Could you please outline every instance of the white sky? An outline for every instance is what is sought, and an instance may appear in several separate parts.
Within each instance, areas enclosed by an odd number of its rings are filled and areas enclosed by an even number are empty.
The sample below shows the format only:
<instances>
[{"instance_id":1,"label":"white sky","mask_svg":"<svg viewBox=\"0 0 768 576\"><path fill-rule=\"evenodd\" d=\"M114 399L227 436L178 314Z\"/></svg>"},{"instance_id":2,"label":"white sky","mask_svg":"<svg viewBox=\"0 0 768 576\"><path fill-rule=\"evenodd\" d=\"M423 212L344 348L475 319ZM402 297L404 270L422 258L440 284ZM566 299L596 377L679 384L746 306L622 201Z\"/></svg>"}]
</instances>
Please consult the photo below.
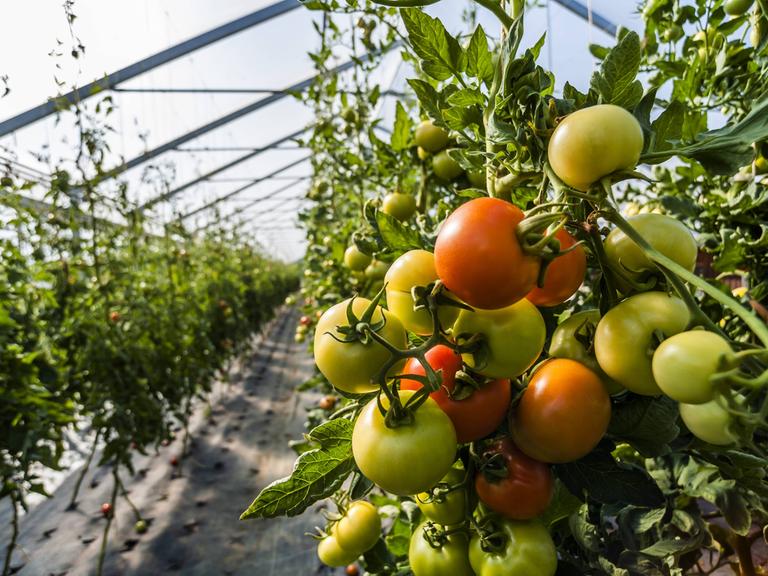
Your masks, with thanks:
<instances>
[{"instance_id":1,"label":"white sky","mask_svg":"<svg viewBox=\"0 0 768 576\"><path fill-rule=\"evenodd\" d=\"M11 93L0 101L0 121L36 105L63 90L86 83L186 39L271 4L274 0L131 0L76 0L74 30L86 48L85 57L76 61L69 57L49 57L60 39L67 53L72 43L61 0L21 1L3 3L3 33L0 37L0 75L8 75ZM301 8L207 47L128 82L122 87L229 88L284 88L308 77L313 71L307 53L318 46L311 20L319 14ZM132 157L264 96L257 94L224 95L135 93L112 93L117 109L110 120L116 132L109 139L115 162ZM610 44L611 38L551 1L549 10L537 7L527 16L524 46L536 40L550 25L549 47L542 52L543 65L553 68L560 88L567 80L579 88L587 87L593 64L587 48L589 42ZM190 147L258 147L305 126L311 119L311 113L289 97L186 144ZM307 154L294 149L270 151L216 176L219 181L194 186L154 210L164 220L176 210L188 212L245 184L237 179L258 178ZM244 213L248 223L241 229L254 235L277 256L292 260L304 253L303 232L294 228L273 229L293 221L290 198L302 194L307 184L301 183ZM54 159L72 158L71 143L76 141L71 121L56 122L52 116L1 139L0 144L12 150L20 161L48 173L51 168L34 157L47 144ZM169 152L153 160L153 164L175 169L174 185L180 185L245 153L241 152ZM641 28L634 0L581 0L592 5L594 11L634 29ZM285 180L272 180L255 186L218 206L223 215L289 183ZM444 0L428 10L443 19L450 30L457 31L466 0ZM159 191L139 183L145 165L125 173L134 199L145 200ZM391 78L398 65L394 54L378 72L383 80ZM481 9L481 23L490 34L499 27L491 15ZM281 177L300 177L310 174L307 162L285 172ZM202 225L212 217L211 209L190 220ZM394 101L390 97L381 112L390 119ZM277 206L279 212L259 216L259 210ZM405 72L401 72L394 85L400 87ZM62 89L55 84L55 77L64 82Z\"/></svg>"}]
</instances>

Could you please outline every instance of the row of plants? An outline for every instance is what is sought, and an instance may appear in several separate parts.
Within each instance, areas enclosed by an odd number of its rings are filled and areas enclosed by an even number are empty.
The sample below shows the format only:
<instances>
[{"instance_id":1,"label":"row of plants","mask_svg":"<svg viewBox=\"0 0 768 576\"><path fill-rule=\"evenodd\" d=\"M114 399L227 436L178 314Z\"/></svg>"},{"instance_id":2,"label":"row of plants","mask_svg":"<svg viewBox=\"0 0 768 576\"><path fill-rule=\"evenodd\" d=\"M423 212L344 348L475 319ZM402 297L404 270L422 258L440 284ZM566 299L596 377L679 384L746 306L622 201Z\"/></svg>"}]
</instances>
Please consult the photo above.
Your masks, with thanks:
<instances>
[{"instance_id":1,"label":"row of plants","mask_svg":"<svg viewBox=\"0 0 768 576\"><path fill-rule=\"evenodd\" d=\"M466 2L464 31L454 34L423 8L450 4L435 0L311 1L306 6L321 11L319 51L313 56L321 75L303 99L316 110L316 124L308 144L314 152L313 206L302 215L310 242L301 292L305 309L295 338L309 337L319 374L306 384L328 394L309 415L307 439L293 444L299 455L293 473L260 491L242 519L297 515L326 497L336 506L316 535L321 562L375 575L676 575L732 572L743 576L765 573L767 560L756 551L768 525L768 333L766 256L768 211L763 143L768 137L766 1L650 0L639 5L645 27L642 34L620 29L613 47L589 46L598 63L585 92L558 80L538 62L547 38L522 46L526 3L489 0ZM389 87L372 84L371 74L394 49L413 70L386 126L376 114ZM350 76L328 75L329 58L341 46L368 50ZM498 42L477 23L478 10L491 11L501 24Z\"/></svg>"},{"instance_id":2,"label":"row of plants","mask_svg":"<svg viewBox=\"0 0 768 576\"><path fill-rule=\"evenodd\" d=\"M98 571L102 564L116 502L123 496L134 512L137 532L144 532L148 525L122 488L122 475L133 472L132 459L169 441L180 429L184 434L183 450L170 461L179 472L186 443L186 427L197 400L205 400L215 379L225 377L229 361L248 347L251 339L271 318L288 294L298 289L298 268L267 258L260 247L238 233L213 225L204 235L192 233L176 222L163 226L143 216L129 200L126 185L98 186L94 184L108 153L103 137L108 119L103 112L95 114L76 109L81 142L75 172L57 171L49 184L28 182L8 168L2 179L0 196L0 498L9 501L14 514L2 574L13 572L20 510L27 507L29 493L45 494L46 469L60 470L67 431L83 434L92 442L91 454L80 473L70 506L76 507L79 486L90 464L110 465L114 483L111 499L102 506L105 523ZM26 198L44 186L44 203L29 202Z\"/></svg>"}]
</instances>

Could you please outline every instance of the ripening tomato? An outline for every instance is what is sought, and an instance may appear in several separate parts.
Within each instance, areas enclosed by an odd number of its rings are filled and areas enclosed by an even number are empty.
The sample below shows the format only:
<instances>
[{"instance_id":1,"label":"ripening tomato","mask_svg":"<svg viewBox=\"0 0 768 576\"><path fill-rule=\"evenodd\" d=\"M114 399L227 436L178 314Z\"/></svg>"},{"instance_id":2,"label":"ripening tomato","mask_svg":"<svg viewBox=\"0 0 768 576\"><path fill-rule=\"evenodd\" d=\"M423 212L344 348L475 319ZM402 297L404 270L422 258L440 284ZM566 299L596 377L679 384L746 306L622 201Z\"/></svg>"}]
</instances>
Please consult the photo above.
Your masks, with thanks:
<instances>
[{"instance_id":1,"label":"ripening tomato","mask_svg":"<svg viewBox=\"0 0 768 576\"><path fill-rule=\"evenodd\" d=\"M345 550L356 553L360 555L369 550L374 546L381 536L381 521L376 507L371 503L364 501L356 501L350 504L342 518L334 525L333 532L339 546Z\"/></svg>"},{"instance_id":2,"label":"ripening tomato","mask_svg":"<svg viewBox=\"0 0 768 576\"><path fill-rule=\"evenodd\" d=\"M408 220L416 212L416 200L414 196L410 194L397 192L393 192L385 196L382 205L382 210L386 213L400 221Z\"/></svg>"},{"instance_id":3,"label":"ripening tomato","mask_svg":"<svg viewBox=\"0 0 768 576\"><path fill-rule=\"evenodd\" d=\"M392 428L387 427L384 417L381 413L377 399L373 399L364 407L355 424L352 437L353 456L358 467L365 476L385 491L401 496L414 495L429 489L443 478L455 461L457 446L455 430L449 418L430 397L413 413L413 422ZM400 392L401 402L405 403L415 392L406 390ZM382 396L380 400L385 409L389 407L387 396Z\"/></svg>"},{"instance_id":4,"label":"ripening tomato","mask_svg":"<svg viewBox=\"0 0 768 576\"><path fill-rule=\"evenodd\" d=\"M493 511L507 518L515 520L525 520L534 518L542 514L549 505L553 494L553 477L549 466L526 455L517 448L510 438L506 437L493 442L483 453L484 458L500 458L504 468L494 467L478 473L475 479L475 486L479 499Z\"/></svg>"},{"instance_id":5,"label":"ripening tomato","mask_svg":"<svg viewBox=\"0 0 768 576\"><path fill-rule=\"evenodd\" d=\"M346 250L344 256L344 262L347 268L354 271L363 271L372 262L372 257L360 251L355 245L351 245Z\"/></svg>"},{"instance_id":6,"label":"ripening tomato","mask_svg":"<svg viewBox=\"0 0 768 576\"><path fill-rule=\"evenodd\" d=\"M690 271L694 270L698 252L697 244L689 229L677 219L663 214L645 213L626 218L630 225L655 249ZM645 271L656 271L657 267L645 254L643 250L621 231L618 227L610 232L603 244L610 268L637 280ZM620 288L626 292L627 286L618 279Z\"/></svg>"},{"instance_id":7,"label":"ripening tomato","mask_svg":"<svg viewBox=\"0 0 768 576\"><path fill-rule=\"evenodd\" d=\"M479 350L463 354L463 360L473 371L490 378L515 378L530 368L537 360L543 349L546 336L546 329L544 320L538 309L525 298L510 306L496 310L461 310L451 332L454 339L461 344L471 340L482 340Z\"/></svg>"},{"instance_id":8,"label":"ripening tomato","mask_svg":"<svg viewBox=\"0 0 768 576\"><path fill-rule=\"evenodd\" d=\"M624 169L632 169L636 166L643 148L644 138L640 124L630 112L618 106L610 104L601 104L582 109L570 114L556 126L548 145L548 160L556 175L566 184L578 190L584 191L602 178L616 171Z\"/></svg>"},{"instance_id":9,"label":"ripening tomato","mask_svg":"<svg viewBox=\"0 0 768 576\"><path fill-rule=\"evenodd\" d=\"M433 170L438 179L444 182L449 182L459 177L463 172L463 170L458 162L449 155L447 150L442 150L433 156L432 162Z\"/></svg>"},{"instance_id":10,"label":"ripening tomato","mask_svg":"<svg viewBox=\"0 0 768 576\"><path fill-rule=\"evenodd\" d=\"M338 567L345 566L355 561L359 555L353 552L347 551L340 547L335 537L331 535L320 540L317 549L317 553L318 557L323 564L332 567Z\"/></svg>"},{"instance_id":11,"label":"ripening tomato","mask_svg":"<svg viewBox=\"0 0 768 576\"><path fill-rule=\"evenodd\" d=\"M559 305L569 299L579 288L583 282L586 272L586 254L584 248L580 245L568 252L554 259L546 268L542 287L536 286L527 294L526 298L537 306L548 307ZM574 246L577 241L564 229L559 229L554 236L560 241L561 250L565 250Z\"/></svg>"},{"instance_id":12,"label":"ripening tomato","mask_svg":"<svg viewBox=\"0 0 768 576\"><path fill-rule=\"evenodd\" d=\"M498 518L494 520L497 530L504 540L504 547L499 551L483 549L483 541L477 532L472 537L469 549L470 562L476 576L554 576L557 569L557 552L551 537L544 525L537 521L517 521Z\"/></svg>"},{"instance_id":13,"label":"ripening tomato","mask_svg":"<svg viewBox=\"0 0 768 576\"><path fill-rule=\"evenodd\" d=\"M406 329L420 335L431 335L434 329L431 315L427 309L414 310L415 302L412 295L412 288L419 286L425 287L439 280L435 267L433 254L425 250L411 250L402 255L392 263L385 276L387 306L391 312L401 320ZM443 329L450 327L457 317L460 308L453 306L440 306L438 316Z\"/></svg>"},{"instance_id":14,"label":"ripening tomato","mask_svg":"<svg viewBox=\"0 0 768 576\"><path fill-rule=\"evenodd\" d=\"M435 264L438 275L448 289L472 307L487 309L505 308L523 298L535 286L540 266L540 260L524 252L516 233L517 226L524 218L523 212L514 205L496 198L478 198L469 201L455 210L443 223L438 234L435 246Z\"/></svg>"},{"instance_id":15,"label":"ripening tomato","mask_svg":"<svg viewBox=\"0 0 768 576\"><path fill-rule=\"evenodd\" d=\"M727 369L734 363L734 354L727 340L720 335L702 330L692 330L673 335L662 342L655 351L652 360L652 371L656 383L666 395L679 402L690 404L702 404L712 400L716 390L709 378L716 373Z\"/></svg>"},{"instance_id":16,"label":"ripening tomato","mask_svg":"<svg viewBox=\"0 0 768 576\"><path fill-rule=\"evenodd\" d=\"M443 526L450 526L462 523L466 520L467 498L465 487L453 488L463 482L466 472L462 469L453 467L430 492L419 493L416 497L416 501L419 508L428 519Z\"/></svg>"},{"instance_id":17,"label":"ripening tomato","mask_svg":"<svg viewBox=\"0 0 768 576\"><path fill-rule=\"evenodd\" d=\"M511 399L511 385L508 379L499 379L483 384L479 388L459 391L456 387L456 373L462 369L462 358L449 347L438 344L426 353L426 360L435 372L441 371L442 380L441 387L430 395L450 418L455 428L458 442L463 443L471 442L487 436L501 424L506 416ZM403 374L424 376L427 372L417 358L410 358L403 369ZM404 378L399 382L402 390L418 390L422 388L422 383L416 380ZM454 398L456 392L460 392L460 397Z\"/></svg>"},{"instance_id":18,"label":"ripening tomato","mask_svg":"<svg viewBox=\"0 0 768 576\"><path fill-rule=\"evenodd\" d=\"M511 430L514 441L518 448L532 458L549 463L566 463L582 458L596 446L607 430L611 415L611 405L610 398L598 376L583 365L573 360L560 358L547 360L534 372L513 415Z\"/></svg>"},{"instance_id":19,"label":"ripening tomato","mask_svg":"<svg viewBox=\"0 0 768 576\"><path fill-rule=\"evenodd\" d=\"M425 537L423 532L427 524L420 524L411 536L408 558L413 576L474 576L468 555L468 538L465 532L456 532L445 537L445 541L437 548L433 547Z\"/></svg>"},{"instance_id":20,"label":"ripening tomato","mask_svg":"<svg viewBox=\"0 0 768 576\"><path fill-rule=\"evenodd\" d=\"M336 328L349 326L347 311L348 299L329 308L318 321L314 339L314 357L318 368L333 386L342 391L358 394L374 391L380 387L374 380L382 366L390 359L391 353L379 343L371 341L365 344L359 341L347 343L336 340L345 338ZM389 312L378 307L372 318L372 324L380 322L385 318L386 322L378 333L394 346L403 349L407 344L407 334L398 318ZM360 318L371 302L363 298L354 298L353 309L356 316ZM401 368L401 364L393 368L392 375Z\"/></svg>"},{"instance_id":21,"label":"ripening tomato","mask_svg":"<svg viewBox=\"0 0 768 576\"><path fill-rule=\"evenodd\" d=\"M414 143L425 151L432 152L438 152L447 146L449 141L449 133L437 126L430 120L424 120L416 128L414 135Z\"/></svg>"},{"instance_id":22,"label":"ripening tomato","mask_svg":"<svg viewBox=\"0 0 768 576\"><path fill-rule=\"evenodd\" d=\"M686 305L680 298L661 292L644 292L627 298L605 314L597 325L594 341L595 355L600 366L606 374L628 389L638 394L647 395L658 395L662 393L653 376L652 369L652 356L649 352L653 347L656 334L660 333L668 337L685 330L690 320L690 313Z\"/></svg>"}]
</instances>

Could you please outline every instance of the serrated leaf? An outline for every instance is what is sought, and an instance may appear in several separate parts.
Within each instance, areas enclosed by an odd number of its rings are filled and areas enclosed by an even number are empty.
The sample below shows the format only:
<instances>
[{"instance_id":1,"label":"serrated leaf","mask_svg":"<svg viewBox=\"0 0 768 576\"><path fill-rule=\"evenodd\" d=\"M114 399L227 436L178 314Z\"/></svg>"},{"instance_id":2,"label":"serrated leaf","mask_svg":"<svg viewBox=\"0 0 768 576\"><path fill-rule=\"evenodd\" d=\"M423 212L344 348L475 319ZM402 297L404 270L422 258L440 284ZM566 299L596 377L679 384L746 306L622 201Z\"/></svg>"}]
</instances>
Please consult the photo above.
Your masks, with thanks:
<instances>
[{"instance_id":1,"label":"serrated leaf","mask_svg":"<svg viewBox=\"0 0 768 576\"><path fill-rule=\"evenodd\" d=\"M476 105L482 106L484 102L484 96L479 90L461 89L460 90L453 92L447 99L448 104L452 106L465 107Z\"/></svg>"},{"instance_id":2,"label":"serrated leaf","mask_svg":"<svg viewBox=\"0 0 768 576\"><path fill-rule=\"evenodd\" d=\"M399 151L407 148L410 144L410 136L412 125L412 120L400 102L396 102L396 112L394 125L390 140L392 150Z\"/></svg>"},{"instance_id":3,"label":"serrated leaf","mask_svg":"<svg viewBox=\"0 0 768 576\"><path fill-rule=\"evenodd\" d=\"M619 403L613 406L608 432L611 436L629 443L642 454L646 456L657 456L668 452L668 444L674 440L679 434L680 430L676 423L678 415L677 403L665 396L657 398L642 396L633 396L627 401Z\"/></svg>"},{"instance_id":4,"label":"serrated leaf","mask_svg":"<svg viewBox=\"0 0 768 576\"><path fill-rule=\"evenodd\" d=\"M416 231L404 225L395 218L380 210L376 211L376 224L381 237L385 244L395 252L404 252L413 249L421 249L421 239Z\"/></svg>"},{"instance_id":5,"label":"serrated leaf","mask_svg":"<svg viewBox=\"0 0 768 576\"><path fill-rule=\"evenodd\" d=\"M416 79L408 79L408 83L415 92L421 106L433 120L442 121L443 117L439 107L440 96L433 86L424 80Z\"/></svg>"},{"instance_id":6,"label":"serrated leaf","mask_svg":"<svg viewBox=\"0 0 768 576\"><path fill-rule=\"evenodd\" d=\"M576 497L583 499L587 498L605 504L628 504L647 507L658 507L664 503L664 497L660 489L646 471L637 467L620 465L606 449L598 448L583 458L574 462L555 466L556 475Z\"/></svg>"},{"instance_id":7,"label":"serrated leaf","mask_svg":"<svg viewBox=\"0 0 768 576\"><path fill-rule=\"evenodd\" d=\"M414 8L406 8L401 10L402 18L408 33L410 43L414 51L420 58L423 71L436 80L443 81L455 76L459 76L466 68L466 55L456 39L449 34L442 23L438 18L433 18L421 10Z\"/></svg>"},{"instance_id":8,"label":"serrated leaf","mask_svg":"<svg viewBox=\"0 0 768 576\"><path fill-rule=\"evenodd\" d=\"M594 73L590 84L592 89L601 97L603 103L615 104L631 110L639 103L643 95L642 84L636 78L639 68L642 54L639 36L634 32L628 32L619 42L605 57L599 71Z\"/></svg>"},{"instance_id":9,"label":"serrated leaf","mask_svg":"<svg viewBox=\"0 0 768 576\"><path fill-rule=\"evenodd\" d=\"M493 60L492 55L488 47L488 42L487 37L481 25L478 25L473 34L466 50L467 64L467 72L469 76L476 78L490 85L494 75Z\"/></svg>"},{"instance_id":10,"label":"serrated leaf","mask_svg":"<svg viewBox=\"0 0 768 576\"><path fill-rule=\"evenodd\" d=\"M665 150L673 147L673 141L677 141L681 138L685 114L685 105L677 101L673 101L667 107L652 124L653 139L652 150Z\"/></svg>"},{"instance_id":11,"label":"serrated leaf","mask_svg":"<svg viewBox=\"0 0 768 576\"><path fill-rule=\"evenodd\" d=\"M322 424L308 434L308 440L320 444L318 448L303 453L299 457L290 476L276 481L264 488L240 518L244 519L257 518L271 518L279 516L295 516L302 513L312 504L333 494L343 483L354 467L351 447L352 423L344 419L337 419Z\"/></svg>"}]
</instances>

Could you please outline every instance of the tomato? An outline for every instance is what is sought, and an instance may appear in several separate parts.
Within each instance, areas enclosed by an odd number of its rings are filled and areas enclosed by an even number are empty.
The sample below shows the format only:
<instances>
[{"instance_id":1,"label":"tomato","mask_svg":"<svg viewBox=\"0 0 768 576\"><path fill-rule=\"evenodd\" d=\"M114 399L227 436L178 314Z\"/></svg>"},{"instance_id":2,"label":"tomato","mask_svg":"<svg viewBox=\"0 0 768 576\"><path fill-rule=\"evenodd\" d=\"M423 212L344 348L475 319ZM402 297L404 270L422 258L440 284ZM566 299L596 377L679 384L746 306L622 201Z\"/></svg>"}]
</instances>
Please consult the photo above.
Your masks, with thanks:
<instances>
[{"instance_id":1,"label":"tomato","mask_svg":"<svg viewBox=\"0 0 768 576\"><path fill-rule=\"evenodd\" d=\"M420 524L411 536L408 556L410 567L414 576L474 576L468 555L468 538L466 533L458 532L447 536L439 548L434 548L424 536L424 531L426 524Z\"/></svg>"},{"instance_id":2,"label":"tomato","mask_svg":"<svg viewBox=\"0 0 768 576\"><path fill-rule=\"evenodd\" d=\"M539 259L525 254L516 234L516 227L524 218L523 212L512 204L496 198L476 198L457 208L444 222L439 231L435 246L435 264L437 273L448 289L472 307L487 309L505 308L523 298L535 286L540 266Z\"/></svg>"},{"instance_id":3,"label":"tomato","mask_svg":"<svg viewBox=\"0 0 768 576\"><path fill-rule=\"evenodd\" d=\"M381 521L376 507L371 503L364 501L354 501L347 509L343 517L335 524L333 532L339 546L345 550L356 553L359 555L371 549L381 537Z\"/></svg>"},{"instance_id":4,"label":"tomato","mask_svg":"<svg viewBox=\"0 0 768 576\"><path fill-rule=\"evenodd\" d=\"M327 395L322 397L318 403L318 407L324 410L330 410L334 408L338 399L335 396Z\"/></svg>"},{"instance_id":5,"label":"tomato","mask_svg":"<svg viewBox=\"0 0 768 576\"><path fill-rule=\"evenodd\" d=\"M447 146L449 141L449 133L437 126L430 120L424 120L416 128L414 135L414 143L426 151L431 152L438 152Z\"/></svg>"},{"instance_id":6,"label":"tomato","mask_svg":"<svg viewBox=\"0 0 768 576\"><path fill-rule=\"evenodd\" d=\"M548 147L548 160L556 175L565 183L578 190L586 191L590 186L609 174L622 169L633 169L638 162L644 143L643 133L639 123L632 114L623 108L608 103L589 107L573 112L557 125L551 137Z\"/></svg>"},{"instance_id":7,"label":"tomato","mask_svg":"<svg viewBox=\"0 0 768 576\"><path fill-rule=\"evenodd\" d=\"M470 183L473 187L485 190L487 185L486 178L486 170L483 168L478 168L467 171L467 177Z\"/></svg>"},{"instance_id":8,"label":"tomato","mask_svg":"<svg viewBox=\"0 0 768 576\"><path fill-rule=\"evenodd\" d=\"M450 418L455 428L458 442L465 443L480 439L492 433L503 421L507 414L511 398L511 386L509 380L499 379L483 384L468 396L453 400L452 396L456 389L456 373L462 369L462 358L449 347L438 344L426 353L426 360L435 371L441 371L442 379L441 388L430 395ZM410 358L402 373L424 376L426 372L417 358ZM412 379L401 379L400 384L402 390L418 390L422 388L422 383Z\"/></svg>"},{"instance_id":9,"label":"tomato","mask_svg":"<svg viewBox=\"0 0 768 576\"><path fill-rule=\"evenodd\" d=\"M604 373L600 367L594 355L593 346L594 333L600 318L600 312L594 309L577 312L559 324L552 335L548 352L549 356L555 358L566 358L574 360L584 365L598 376L605 386L609 394L615 394L621 392L624 388Z\"/></svg>"},{"instance_id":10,"label":"tomato","mask_svg":"<svg viewBox=\"0 0 768 576\"><path fill-rule=\"evenodd\" d=\"M412 250L402 255L392 263L385 276L387 305L390 311L397 316L408 330L420 335L428 335L433 333L433 325L431 316L428 310L424 309L414 310L415 303L411 291L415 286L426 286L435 282L439 279L435 270L434 255L426 250ZM459 308L452 306L441 306L439 310L440 323L444 329L452 325L458 315Z\"/></svg>"},{"instance_id":11,"label":"tomato","mask_svg":"<svg viewBox=\"0 0 768 576\"><path fill-rule=\"evenodd\" d=\"M420 146L418 147L417 148L417 155L420 160L424 161L429 157L430 153L426 150Z\"/></svg>"},{"instance_id":12,"label":"tomato","mask_svg":"<svg viewBox=\"0 0 768 576\"><path fill-rule=\"evenodd\" d=\"M389 267L389 264L378 260L373 260L369 266L365 270L365 276L371 280L377 281L378 280L383 280Z\"/></svg>"},{"instance_id":13,"label":"tomato","mask_svg":"<svg viewBox=\"0 0 768 576\"><path fill-rule=\"evenodd\" d=\"M718 334L701 330L694 330L679 333L663 341L655 351L652 360L652 371L656 383L666 395L679 402L691 404L700 404L708 402L713 399L715 388L709 378L717 372L728 369L734 361L734 354L727 340Z\"/></svg>"},{"instance_id":14,"label":"tomato","mask_svg":"<svg viewBox=\"0 0 768 576\"><path fill-rule=\"evenodd\" d=\"M543 350L546 334L546 327L542 316L536 307L524 298L513 305L497 310L462 310L452 329L452 335L460 344L478 335L484 344L481 350L463 354L463 361L475 371L490 378L515 378L530 368L535 362Z\"/></svg>"},{"instance_id":15,"label":"tomato","mask_svg":"<svg viewBox=\"0 0 768 576\"><path fill-rule=\"evenodd\" d=\"M729 15L734 16L739 16L745 14L751 7L755 0L727 0L724 5L725 12Z\"/></svg>"},{"instance_id":16,"label":"tomato","mask_svg":"<svg viewBox=\"0 0 768 576\"><path fill-rule=\"evenodd\" d=\"M626 218L633 228L655 249L690 271L694 270L697 258L698 248L695 240L686 226L673 217L661 214L647 213ZM607 259L611 268L638 280L644 271L656 271L657 267L648 259L643 250L620 230L616 228L609 234L604 243ZM619 282L620 288L627 292L626 286Z\"/></svg>"},{"instance_id":17,"label":"tomato","mask_svg":"<svg viewBox=\"0 0 768 576\"><path fill-rule=\"evenodd\" d=\"M487 458L500 458L503 468L500 475L497 467L478 473L475 479L475 486L479 499L492 510L509 519L520 520L532 519L543 513L550 503L553 493L553 477L549 466L522 453L514 444L510 438L502 438L492 443L483 454Z\"/></svg>"},{"instance_id":18,"label":"tomato","mask_svg":"<svg viewBox=\"0 0 768 576\"><path fill-rule=\"evenodd\" d=\"M112 504L110 503L103 503L100 508L101 512L104 517L109 517L112 515L113 509Z\"/></svg>"},{"instance_id":19,"label":"tomato","mask_svg":"<svg viewBox=\"0 0 768 576\"><path fill-rule=\"evenodd\" d=\"M554 576L557 568L557 552L551 537L544 525L536 521L517 521L497 518L494 522L506 541L501 551L484 550L482 540L479 534L474 534L469 544L469 554L470 562L476 576Z\"/></svg>"},{"instance_id":20,"label":"tomato","mask_svg":"<svg viewBox=\"0 0 768 576\"><path fill-rule=\"evenodd\" d=\"M117 311L111 311L109 315L109 320L114 323L116 323L120 320L121 316L119 312Z\"/></svg>"},{"instance_id":21,"label":"tomato","mask_svg":"<svg viewBox=\"0 0 768 576\"><path fill-rule=\"evenodd\" d=\"M363 271L373 261L371 256L363 253L353 244L346 249L344 256L344 262L346 267L354 271Z\"/></svg>"},{"instance_id":22,"label":"tomato","mask_svg":"<svg viewBox=\"0 0 768 576\"><path fill-rule=\"evenodd\" d=\"M301 317L299 321L300 325L305 326L305 327L310 325L312 321L311 322L311 318L305 315Z\"/></svg>"},{"instance_id":23,"label":"tomato","mask_svg":"<svg viewBox=\"0 0 768 576\"><path fill-rule=\"evenodd\" d=\"M645 292L626 299L605 314L598 324L595 335L594 344L597 361L605 373L626 388L638 394L647 395L657 395L662 393L653 376L651 362L654 334L657 330L668 337L685 330L690 320L690 314L684 302L677 297L661 292Z\"/></svg>"},{"instance_id":24,"label":"tomato","mask_svg":"<svg viewBox=\"0 0 768 576\"><path fill-rule=\"evenodd\" d=\"M378 383L373 381L381 368L390 359L390 352L380 344L373 341L364 344L359 341L348 343L339 342L336 338L344 338L336 326L349 326L346 312L349 300L345 300L327 310L319 320L316 328L314 340L314 351L315 361L319 369L332 385L342 391L359 394L373 391L379 388ZM396 316L378 307L372 318L374 324L386 319L385 325L377 332L393 345L401 349L406 347L407 343L406 331ZM354 298L353 310L359 319L371 302L363 298ZM397 365L391 373L400 369Z\"/></svg>"},{"instance_id":25,"label":"tomato","mask_svg":"<svg viewBox=\"0 0 768 576\"><path fill-rule=\"evenodd\" d=\"M535 286L525 297L537 306L548 307L555 306L568 300L579 288L583 282L586 272L586 254L584 248L580 245L569 252L554 259L546 268L542 287ZM564 229L560 229L554 234L560 243L561 249L565 250L575 245L577 241Z\"/></svg>"},{"instance_id":26,"label":"tomato","mask_svg":"<svg viewBox=\"0 0 768 576\"><path fill-rule=\"evenodd\" d=\"M583 365L570 359L559 358L546 361L533 374L514 412L511 429L515 444L527 455L542 462L557 463L571 462L585 456L596 446L607 430L611 415L611 405L610 398L598 376Z\"/></svg>"},{"instance_id":27,"label":"tomato","mask_svg":"<svg viewBox=\"0 0 768 576\"><path fill-rule=\"evenodd\" d=\"M382 210L386 213L400 221L408 220L416 212L416 200L413 195L404 193L394 192L385 196L382 206Z\"/></svg>"},{"instance_id":28,"label":"tomato","mask_svg":"<svg viewBox=\"0 0 768 576\"><path fill-rule=\"evenodd\" d=\"M358 558L359 554L347 551L340 547L335 537L331 535L320 540L317 549L317 553L318 557L323 564L332 567L338 567L345 566L353 562Z\"/></svg>"},{"instance_id":29,"label":"tomato","mask_svg":"<svg viewBox=\"0 0 768 576\"><path fill-rule=\"evenodd\" d=\"M416 501L419 508L428 519L441 525L448 526L459 524L465 521L466 513L466 491L463 487L445 492L451 487L461 483L465 476L465 470L453 467L432 490L431 493L425 492L416 495Z\"/></svg>"},{"instance_id":30,"label":"tomato","mask_svg":"<svg viewBox=\"0 0 768 576\"><path fill-rule=\"evenodd\" d=\"M358 567L354 564L349 564L345 569L345 574L348 576L359 576L359 571Z\"/></svg>"},{"instance_id":31,"label":"tomato","mask_svg":"<svg viewBox=\"0 0 768 576\"><path fill-rule=\"evenodd\" d=\"M433 170L438 179L445 182L449 182L459 177L463 172L463 170L459 164L449 155L447 150L442 150L433 156L432 162Z\"/></svg>"},{"instance_id":32,"label":"tomato","mask_svg":"<svg viewBox=\"0 0 768 576\"><path fill-rule=\"evenodd\" d=\"M135 523L134 527L135 531L139 534L145 534L148 528L147 522L144 520L139 520Z\"/></svg>"},{"instance_id":33,"label":"tomato","mask_svg":"<svg viewBox=\"0 0 768 576\"><path fill-rule=\"evenodd\" d=\"M401 496L418 494L429 489L442 479L454 463L457 447L456 434L449 418L430 397L415 411L412 423L388 429L375 399L369 402L360 413L353 430L352 445L354 459L362 473L385 491ZM415 393L411 391L400 391L400 399L404 403ZM386 409L390 405L386 396L382 396L381 401Z\"/></svg>"},{"instance_id":34,"label":"tomato","mask_svg":"<svg viewBox=\"0 0 768 576\"><path fill-rule=\"evenodd\" d=\"M694 436L703 441L716 445L728 445L736 442L739 438L731 428L733 418L726 408L720 404L718 398L702 404L679 404L680 415L686 426ZM743 398L738 398L736 402L743 402Z\"/></svg>"}]
</instances>

